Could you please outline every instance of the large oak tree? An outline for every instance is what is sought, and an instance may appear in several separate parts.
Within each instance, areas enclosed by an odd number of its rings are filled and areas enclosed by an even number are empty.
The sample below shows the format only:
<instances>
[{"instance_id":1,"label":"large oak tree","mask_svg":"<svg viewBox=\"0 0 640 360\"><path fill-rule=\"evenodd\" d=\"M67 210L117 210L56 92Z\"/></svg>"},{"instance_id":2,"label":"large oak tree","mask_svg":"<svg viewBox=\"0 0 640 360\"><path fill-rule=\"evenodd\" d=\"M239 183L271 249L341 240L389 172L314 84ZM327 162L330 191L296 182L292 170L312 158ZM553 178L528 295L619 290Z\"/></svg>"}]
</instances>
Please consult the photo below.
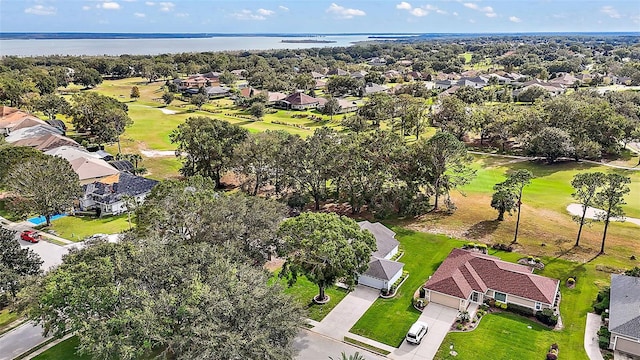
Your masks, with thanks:
<instances>
[{"instance_id":1,"label":"large oak tree","mask_svg":"<svg viewBox=\"0 0 640 360\"><path fill-rule=\"evenodd\" d=\"M299 306L276 284L269 285L264 271L247 265L229 261L224 253L206 243L168 243L156 238L139 238L117 243L97 242L79 250L72 250L63 258L63 263L40 280L24 289L20 296L21 303L30 305L29 316L43 325L45 334L60 337L70 331L77 334L80 342L78 351L98 359L137 359L157 351L167 359L294 359L293 341L303 320L303 314Z\"/></svg>"}]
</instances>

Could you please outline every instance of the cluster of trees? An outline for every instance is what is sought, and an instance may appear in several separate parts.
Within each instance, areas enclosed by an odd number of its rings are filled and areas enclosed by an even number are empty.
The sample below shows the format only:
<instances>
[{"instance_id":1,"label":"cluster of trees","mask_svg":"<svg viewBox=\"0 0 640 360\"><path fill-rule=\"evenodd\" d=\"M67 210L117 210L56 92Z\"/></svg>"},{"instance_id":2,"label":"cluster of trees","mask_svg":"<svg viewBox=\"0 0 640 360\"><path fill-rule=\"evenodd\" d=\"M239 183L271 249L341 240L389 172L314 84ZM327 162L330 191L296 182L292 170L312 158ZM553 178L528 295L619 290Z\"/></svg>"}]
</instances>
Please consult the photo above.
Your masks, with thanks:
<instances>
[{"instance_id":1,"label":"cluster of trees","mask_svg":"<svg viewBox=\"0 0 640 360\"><path fill-rule=\"evenodd\" d=\"M230 171L236 174L244 190L255 195L261 190L287 201L290 206L302 208L311 198L317 210L323 200L348 201L354 214L360 212L363 206L381 214L393 212L405 214L417 214L440 208L442 197L448 210L456 209L449 196L451 191L469 182L475 174L469 167L471 160L463 143L447 132L439 132L429 139L422 138L411 144L406 144L401 136L393 132L380 130L363 133L344 133L325 127L318 129L306 139L281 131L268 131L251 135L243 128L224 121L203 117L191 117L171 133L170 137L183 156L182 174L186 176L200 175L214 180L219 188L223 174Z\"/></svg>"},{"instance_id":2,"label":"cluster of trees","mask_svg":"<svg viewBox=\"0 0 640 360\"><path fill-rule=\"evenodd\" d=\"M505 150L506 144L514 140L521 145L526 154L545 157L550 163L561 157L569 157L577 159L597 159L606 154L618 154L627 143L640 137L640 95L633 92L611 92L604 95L588 91L579 91L573 94L535 102L534 106L516 106L509 104L487 105L483 106L475 105L475 97L469 95L474 92L469 89L444 98L434 110L430 117L432 124L455 135L460 139L477 133L481 146L486 140Z\"/></svg>"}]
</instances>

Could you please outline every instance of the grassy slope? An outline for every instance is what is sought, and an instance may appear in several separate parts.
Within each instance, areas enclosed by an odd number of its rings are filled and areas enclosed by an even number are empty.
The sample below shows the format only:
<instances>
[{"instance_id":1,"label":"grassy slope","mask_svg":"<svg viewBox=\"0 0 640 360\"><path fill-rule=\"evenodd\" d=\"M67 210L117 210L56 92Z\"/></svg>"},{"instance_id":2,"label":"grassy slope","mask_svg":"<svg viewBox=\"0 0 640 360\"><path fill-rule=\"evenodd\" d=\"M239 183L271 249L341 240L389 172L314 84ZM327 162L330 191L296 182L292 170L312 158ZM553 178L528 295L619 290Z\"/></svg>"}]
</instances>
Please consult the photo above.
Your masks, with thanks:
<instances>
[{"instance_id":1,"label":"grassy slope","mask_svg":"<svg viewBox=\"0 0 640 360\"><path fill-rule=\"evenodd\" d=\"M74 336L58 344L47 350L41 354L33 358L35 360L89 360L92 358L89 356L82 356L75 354L75 350L79 343L79 341L77 337Z\"/></svg>"},{"instance_id":2,"label":"grassy slope","mask_svg":"<svg viewBox=\"0 0 640 360\"><path fill-rule=\"evenodd\" d=\"M12 311L11 312L9 308L5 308L0 310L0 328L4 327L4 326L9 324L18 319L19 315L18 313Z\"/></svg>"},{"instance_id":3,"label":"grassy slope","mask_svg":"<svg viewBox=\"0 0 640 360\"><path fill-rule=\"evenodd\" d=\"M119 233L129 228L127 215L121 215L119 216L112 216L95 219L96 218L67 216L53 221L51 227L59 236L72 241L80 241L87 237L97 233L103 233L108 234Z\"/></svg>"},{"instance_id":4,"label":"grassy slope","mask_svg":"<svg viewBox=\"0 0 640 360\"><path fill-rule=\"evenodd\" d=\"M575 174L585 171L621 171L632 178L631 191L626 197L627 204L624 208L628 216L640 218L640 172L616 170L609 167L578 163L570 163L549 165L526 162L514 162L510 159L487 157L477 157L474 166L477 170L477 177L468 185L461 189L466 196L456 192L451 195L458 208L454 214L449 216L438 213L427 214L417 219L405 219L397 223L416 230L437 233L443 233L459 238L464 238L487 243L510 242L513 238L516 216L506 216L503 222L495 221L497 214L490 206L493 185L503 180L505 171L524 168L531 170L536 177L524 192L517 251L538 256L557 256L582 262L592 258L599 252L603 228L603 224L597 223L584 227L580 248L573 248L577 231L577 225L566 211L566 206L574 201L571 196L572 190L570 182ZM624 267L629 265L628 256L640 254L640 235L637 225L629 223L612 223L609 228L606 247L607 255L602 257L616 267Z\"/></svg>"}]
</instances>

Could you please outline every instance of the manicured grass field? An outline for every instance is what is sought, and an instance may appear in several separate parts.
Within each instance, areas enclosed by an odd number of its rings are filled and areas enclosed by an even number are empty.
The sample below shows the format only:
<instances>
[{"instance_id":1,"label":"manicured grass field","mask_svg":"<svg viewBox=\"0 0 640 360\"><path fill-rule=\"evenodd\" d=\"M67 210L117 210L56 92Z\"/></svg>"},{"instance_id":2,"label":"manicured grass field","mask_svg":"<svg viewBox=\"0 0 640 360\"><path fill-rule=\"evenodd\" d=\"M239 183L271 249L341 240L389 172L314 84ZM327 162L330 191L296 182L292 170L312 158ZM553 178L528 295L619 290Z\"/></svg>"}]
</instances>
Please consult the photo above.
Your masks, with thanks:
<instances>
[{"instance_id":1,"label":"manicured grass field","mask_svg":"<svg viewBox=\"0 0 640 360\"><path fill-rule=\"evenodd\" d=\"M285 289L284 292L293 296L308 312L308 317L313 320L320 321L346 296L348 292L342 288L333 287L325 289L326 294L330 296L330 300L327 304L319 305L312 302L313 297L318 294L318 286L312 283L304 276L298 277L297 281L293 286L288 287L286 279L279 279L276 272L269 282L279 281Z\"/></svg>"},{"instance_id":2,"label":"manicured grass field","mask_svg":"<svg viewBox=\"0 0 640 360\"><path fill-rule=\"evenodd\" d=\"M87 237L97 233L112 234L121 232L125 230L129 229L129 225L126 214L118 216L109 216L100 218L80 217L68 216L52 221L50 229L54 230L58 236L73 241L82 241ZM132 215L132 222L134 217ZM136 223L131 224L135 226Z\"/></svg>"},{"instance_id":3,"label":"manicured grass field","mask_svg":"<svg viewBox=\"0 0 640 360\"><path fill-rule=\"evenodd\" d=\"M404 256L397 260L405 264L404 270L409 271L409 277L399 289L397 295L392 299L377 299L369 309L352 328L351 332L373 339L394 347L399 346L412 323L416 321L420 314L412 305L413 296L415 292L437 268L453 248L462 246L464 242L452 239L446 236L421 233L406 230L399 228L393 228L397 233L397 238L404 250Z\"/></svg>"},{"instance_id":4,"label":"manicured grass field","mask_svg":"<svg viewBox=\"0 0 640 360\"><path fill-rule=\"evenodd\" d=\"M89 360L92 358L89 356L81 356L76 354L75 351L79 343L78 337L74 336L61 342L33 358L35 360Z\"/></svg>"}]
</instances>

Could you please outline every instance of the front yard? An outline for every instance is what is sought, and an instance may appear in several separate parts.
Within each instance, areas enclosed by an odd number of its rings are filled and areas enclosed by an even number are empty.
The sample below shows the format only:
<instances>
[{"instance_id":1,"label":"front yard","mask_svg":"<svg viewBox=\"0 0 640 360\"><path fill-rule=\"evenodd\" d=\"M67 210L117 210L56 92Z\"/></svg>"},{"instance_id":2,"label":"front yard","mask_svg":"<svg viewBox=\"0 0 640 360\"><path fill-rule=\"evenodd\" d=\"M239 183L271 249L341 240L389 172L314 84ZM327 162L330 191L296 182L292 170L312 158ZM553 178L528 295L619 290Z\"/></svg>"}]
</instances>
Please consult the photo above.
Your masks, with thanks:
<instances>
[{"instance_id":1,"label":"front yard","mask_svg":"<svg viewBox=\"0 0 640 360\"><path fill-rule=\"evenodd\" d=\"M512 313L492 314L483 319L476 330L466 333L449 333L442 344L436 359L450 359L449 348L453 342L458 359L470 359L479 355L499 360L513 358L513 349L518 349L518 360L535 360L543 358L551 344L558 343L562 359L586 360L583 344L586 314L591 308L599 287L608 284L610 273L598 270L610 259L598 258L584 264L548 257L543 257L546 268L538 274L562 280L561 314L564 327L561 331L553 331L537 323ZM420 314L412 307L412 299L415 290L424 283L446 257L452 248L461 246L464 242L444 236L427 234L394 228L405 254L400 260L411 275L394 299L378 299L360 319L350 331L394 347L399 346L412 323L416 321ZM500 252L490 249L489 254L499 257L506 261L515 262L524 254ZM565 286L565 281L570 277L577 277L576 288L570 289Z\"/></svg>"},{"instance_id":2,"label":"front yard","mask_svg":"<svg viewBox=\"0 0 640 360\"><path fill-rule=\"evenodd\" d=\"M126 214L117 216L106 216L101 218L68 216L57 219L51 223L50 230L54 230L57 235L63 238L73 241L82 241L87 237L97 233L112 234L121 232L129 229L129 225ZM132 222L135 217L132 214ZM135 222L131 224L135 227Z\"/></svg>"},{"instance_id":3,"label":"front yard","mask_svg":"<svg viewBox=\"0 0 640 360\"><path fill-rule=\"evenodd\" d=\"M391 228L397 233L396 237L400 242L405 254L398 261L405 264L405 270L409 272L410 276L398 290L397 295L391 299L378 298L369 309L352 328L351 332L386 344L395 347L399 346L411 324L419 318L420 312L414 309L412 302L414 293L438 267L452 249L464 245L462 241L451 239L447 236L422 233L405 230L401 228Z\"/></svg>"},{"instance_id":4,"label":"front yard","mask_svg":"<svg viewBox=\"0 0 640 360\"><path fill-rule=\"evenodd\" d=\"M326 294L330 297L330 301L326 304L320 305L312 303L313 297L318 294L318 287L303 276L299 276L296 283L292 286L288 287L286 279L279 279L276 271L270 281L271 282L279 281L284 288L284 292L293 296L308 312L308 317L313 320L320 321L349 293L345 290L334 286L329 288L325 289Z\"/></svg>"}]
</instances>

